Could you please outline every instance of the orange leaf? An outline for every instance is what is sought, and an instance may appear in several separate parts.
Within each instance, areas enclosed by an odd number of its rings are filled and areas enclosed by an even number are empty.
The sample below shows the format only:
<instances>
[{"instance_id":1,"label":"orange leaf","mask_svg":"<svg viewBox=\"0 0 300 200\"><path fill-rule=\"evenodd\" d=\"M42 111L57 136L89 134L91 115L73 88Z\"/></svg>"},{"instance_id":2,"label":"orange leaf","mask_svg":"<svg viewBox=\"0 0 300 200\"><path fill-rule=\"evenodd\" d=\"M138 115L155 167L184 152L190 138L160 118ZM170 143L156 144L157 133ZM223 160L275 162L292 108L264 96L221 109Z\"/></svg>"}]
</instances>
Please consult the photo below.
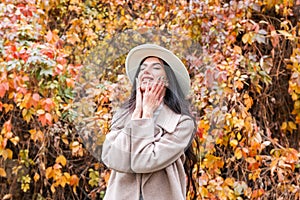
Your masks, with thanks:
<instances>
[{"instance_id":1,"label":"orange leaf","mask_svg":"<svg viewBox=\"0 0 300 200\"><path fill-rule=\"evenodd\" d=\"M78 179L77 175L72 175L70 178L70 183L71 187L73 185L78 185L79 181L79 177Z\"/></svg>"},{"instance_id":2,"label":"orange leaf","mask_svg":"<svg viewBox=\"0 0 300 200\"><path fill-rule=\"evenodd\" d=\"M34 178L35 183L36 182L40 179L40 175L37 173L35 173Z\"/></svg>"},{"instance_id":3,"label":"orange leaf","mask_svg":"<svg viewBox=\"0 0 300 200\"><path fill-rule=\"evenodd\" d=\"M52 178L54 174L53 171L54 171L52 167L48 167L46 170L45 177L46 175L46 179L48 179Z\"/></svg>"},{"instance_id":4,"label":"orange leaf","mask_svg":"<svg viewBox=\"0 0 300 200\"><path fill-rule=\"evenodd\" d=\"M5 132L11 132L12 126L11 121L9 120L5 122L3 126L3 127L5 130Z\"/></svg>"},{"instance_id":5,"label":"orange leaf","mask_svg":"<svg viewBox=\"0 0 300 200\"><path fill-rule=\"evenodd\" d=\"M70 178L70 186L75 186L73 188L77 186L78 186L79 182L79 177L78 179L77 175L72 175Z\"/></svg>"},{"instance_id":6,"label":"orange leaf","mask_svg":"<svg viewBox=\"0 0 300 200\"><path fill-rule=\"evenodd\" d=\"M29 130L30 135L31 133L31 137L30 137L35 143L37 140L42 141L44 140L44 135L42 131L40 130L36 131L35 129L30 129L32 130Z\"/></svg>"},{"instance_id":7,"label":"orange leaf","mask_svg":"<svg viewBox=\"0 0 300 200\"><path fill-rule=\"evenodd\" d=\"M58 156L56 159L56 163L59 163L63 166L65 166L67 162L66 158L62 155Z\"/></svg>"},{"instance_id":8,"label":"orange leaf","mask_svg":"<svg viewBox=\"0 0 300 200\"><path fill-rule=\"evenodd\" d=\"M6 171L2 168L0 166L0 176L5 177L7 176Z\"/></svg>"},{"instance_id":9,"label":"orange leaf","mask_svg":"<svg viewBox=\"0 0 300 200\"><path fill-rule=\"evenodd\" d=\"M254 190L251 196L251 199L256 199L260 197L265 193L264 189L257 189L259 190Z\"/></svg>"},{"instance_id":10,"label":"orange leaf","mask_svg":"<svg viewBox=\"0 0 300 200\"><path fill-rule=\"evenodd\" d=\"M105 182L108 183L110 177L110 173L106 173L104 177Z\"/></svg>"},{"instance_id":11,"label":"orange leaf","mask_svg":"<svg viewBox=\"0 0 300 200\"><path fill-rule=\"evenodd\" d=\"M74 87L75 84L73 79L67 78L66 81L68 87Z\"/></svg>"}]
</instances>

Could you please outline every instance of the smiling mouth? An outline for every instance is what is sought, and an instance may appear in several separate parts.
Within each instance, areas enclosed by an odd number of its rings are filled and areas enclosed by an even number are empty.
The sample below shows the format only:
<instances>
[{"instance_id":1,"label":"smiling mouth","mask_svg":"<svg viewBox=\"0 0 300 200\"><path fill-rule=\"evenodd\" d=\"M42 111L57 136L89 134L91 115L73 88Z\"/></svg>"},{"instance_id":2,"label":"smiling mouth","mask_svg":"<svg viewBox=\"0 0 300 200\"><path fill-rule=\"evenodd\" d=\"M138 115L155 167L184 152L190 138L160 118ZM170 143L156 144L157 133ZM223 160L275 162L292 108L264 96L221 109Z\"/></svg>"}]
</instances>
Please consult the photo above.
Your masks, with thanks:
<instances>
[{"instance_id":1,"label":"smiling mouth","mask_svg":"<svg viewBox=\"0 0 300 200\"><path fill-rule=\"evenodd\" d=\"M142 78L142 82L148 82L149 80L149 82L154 80L155 79L148 77L144 77L146 78Z\"/></svg>"}]
</instances>

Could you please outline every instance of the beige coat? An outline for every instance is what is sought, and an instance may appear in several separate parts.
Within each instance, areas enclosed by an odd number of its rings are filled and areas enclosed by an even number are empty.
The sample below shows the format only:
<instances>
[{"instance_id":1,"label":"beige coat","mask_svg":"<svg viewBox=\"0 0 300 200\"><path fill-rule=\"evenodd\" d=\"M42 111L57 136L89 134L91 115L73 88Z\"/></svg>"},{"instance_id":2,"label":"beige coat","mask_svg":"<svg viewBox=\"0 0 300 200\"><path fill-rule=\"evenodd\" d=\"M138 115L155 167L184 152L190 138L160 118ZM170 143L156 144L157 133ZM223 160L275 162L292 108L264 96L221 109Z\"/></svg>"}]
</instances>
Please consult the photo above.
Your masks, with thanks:
<instances>
[{"instance_id":1,"label":"beige coat","mask_svg":"<svg viewBox=\"0 0 300 200\"><path fill-rule=\"evenodd\" d=\"M157 118L156 122L152 119L147 119L131 120L131 115L127 114L121 117L117 122L113 124L111 132L107 135L103 146L102 155L103 162L112 170L104 200L139 200L141 192L144 200L185 200L186 188L186 177L183 166L185 158L184 151L190 141L194 127L194 123L189 116L176 114L165 105L164 105ZM113 121L121 116L119 111L114 117Z\"/></svg>"}]
</instances>

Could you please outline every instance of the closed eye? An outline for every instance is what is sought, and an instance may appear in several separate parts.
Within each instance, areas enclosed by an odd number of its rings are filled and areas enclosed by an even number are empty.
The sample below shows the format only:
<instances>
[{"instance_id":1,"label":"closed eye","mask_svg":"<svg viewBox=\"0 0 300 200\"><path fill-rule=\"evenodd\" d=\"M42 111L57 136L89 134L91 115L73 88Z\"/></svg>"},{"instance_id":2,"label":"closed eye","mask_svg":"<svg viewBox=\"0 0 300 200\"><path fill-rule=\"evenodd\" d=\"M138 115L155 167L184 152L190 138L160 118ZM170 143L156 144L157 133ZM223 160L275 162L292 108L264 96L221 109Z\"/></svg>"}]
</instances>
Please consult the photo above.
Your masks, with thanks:
<instances>
[{"instance_id":1,"label":"closed eye","mask_svg":"<svg viewBox=\"0 0 300 200\"><path fill-rule=\"evenodd\" d=\"M160 63L156 63L153 65L153 69L162 69L162 65Z\"/></svg>"}]
</instances>

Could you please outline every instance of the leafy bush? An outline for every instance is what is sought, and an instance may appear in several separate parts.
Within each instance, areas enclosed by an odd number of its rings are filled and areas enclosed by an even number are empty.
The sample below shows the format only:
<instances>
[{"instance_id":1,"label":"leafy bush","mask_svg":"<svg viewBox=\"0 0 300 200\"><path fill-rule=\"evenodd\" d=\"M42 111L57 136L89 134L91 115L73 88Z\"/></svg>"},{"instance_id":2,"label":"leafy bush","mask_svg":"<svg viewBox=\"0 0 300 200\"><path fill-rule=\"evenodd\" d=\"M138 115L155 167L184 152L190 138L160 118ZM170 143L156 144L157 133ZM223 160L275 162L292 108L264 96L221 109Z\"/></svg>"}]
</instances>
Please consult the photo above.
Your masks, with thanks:
<instances>
[{"instance_id":1,"label":"leafy bush","mask_svg":"<svg viewBox=\"0 0 300 200\"><path fill-rule=\"evenodd\" d=\"M299 152L300 86L299 5L292 1L283 1L279 2L262 0L224 1L182 1L173 3L156 0L145 4L141 1L115 1L108 3L104 1L31 1L25 0L11 1L7 0L0 3L0 122L1 126L0 143L0 198L5 199L98 199L103 197L109 177L109 170L99 162L102 143L109 128L112 113L128 95L130 87L124 73L124 57L131 47L144 42L154 42L170 48L184 60L191 75L193 92L191 98L198 123L197 136L201 143L200 147L194 143L194 150L198 154L200 162L194 166L194 174L196 190L190 189L186 199L299 199Z\"/></svg>"}]
</instances>

